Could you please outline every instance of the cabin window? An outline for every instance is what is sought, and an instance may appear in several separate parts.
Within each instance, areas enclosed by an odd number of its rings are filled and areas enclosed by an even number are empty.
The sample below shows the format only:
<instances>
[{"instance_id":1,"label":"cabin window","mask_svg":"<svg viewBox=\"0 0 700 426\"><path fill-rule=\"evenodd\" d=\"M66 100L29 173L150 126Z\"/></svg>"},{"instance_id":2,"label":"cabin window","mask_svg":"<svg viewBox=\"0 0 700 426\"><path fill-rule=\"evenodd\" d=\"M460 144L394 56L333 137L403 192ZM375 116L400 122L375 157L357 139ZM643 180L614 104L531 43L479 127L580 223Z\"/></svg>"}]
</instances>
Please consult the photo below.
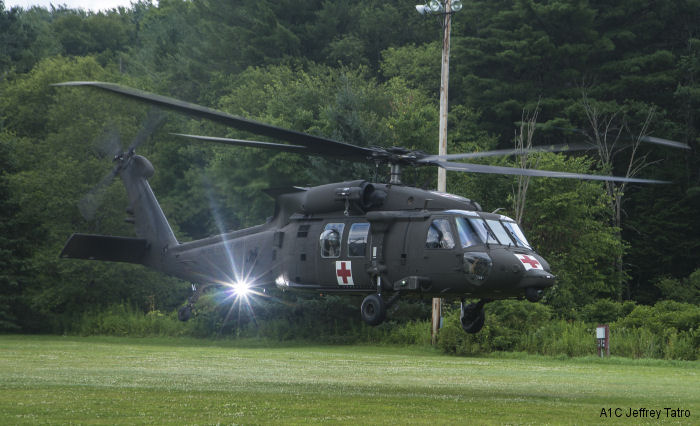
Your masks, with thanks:
<instances>
[{"instance_id":1,"label":"cabin window","mask_svg":"<svg viewBox=\"0 0 700 426\"><path fill-rule=\"evenodd\" d=\"M348 237L348 256L353 257L364 257L366 253L366 249L368 240L369 229L370 227L369 223L355 223L351 225Z\"/></svg>"},{"instance_id":2,"label":"cabin window","mask_svg":"<svg viewBox=\"0 0 700 426\"><path fill-rule=\"evenodd\" d=\"M450 249L454 248L455 244L449 221L446 219L436 219L432 221L428 231L426 242L426 248L435 249Z\"/></svg>"},{"instance_id":3,"label":"cabin window","mask_svg":"<svg viewBox=\"0 0 700 426\"><path fill-rule=\"evenodd\" d=\"M465 248L480 244L482 244L482 241L478 234L470 222L466 218L462 217L457 217L456 220L459 237L463 248Z\"/></svg>"},{"instance_id":4,"label":"cabin window","mask_svg":"<svg viewBox=\"0 0 700 426\"><path fill-rule=\"evenodd\" d=\"M321 258L336 258L340 257L341 245L341 240L344 228L344 223L328 223L321 234L320 239Z\"/></svg>"}]
</instances>

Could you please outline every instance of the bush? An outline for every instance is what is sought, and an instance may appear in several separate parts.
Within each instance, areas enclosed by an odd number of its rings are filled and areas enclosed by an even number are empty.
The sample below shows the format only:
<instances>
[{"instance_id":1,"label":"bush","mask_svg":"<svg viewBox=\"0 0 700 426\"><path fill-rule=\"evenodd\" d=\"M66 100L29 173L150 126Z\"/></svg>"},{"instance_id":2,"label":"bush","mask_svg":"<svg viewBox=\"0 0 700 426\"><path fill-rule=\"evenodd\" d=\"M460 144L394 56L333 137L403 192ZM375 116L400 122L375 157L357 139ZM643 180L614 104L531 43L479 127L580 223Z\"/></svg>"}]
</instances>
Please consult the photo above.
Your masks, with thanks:
<instances>
[{"instance_id":1,"label":"bush","mask_svg":"<svg viewBox=\"0 0 700 426\"><path fill-rule=\"evenodd\" d=\"M74 330L70 331L83 335L135 336L139 337L154 336L177 336L190 335L191 332L186 324L177 320L175 313L165 314L157 310L145 313L129 305L120 304L111 306L104 311L84 313Z\"/></svg>"},{"instance_id":2,"label":"bush","mask_svg":"<svg viewBox=\"0 0 700 426\"><path fill-rule=\"evenodd\" d=\"M523 336L519 350L534 354L549 355L585 356L597 353L594 332L592 327L578 321L574 322L562 320L553 320L548 323L543 325L535 331Z\"/></svg>"},{"instance_id":3,"label":"bush","mask_svg":"<svg viewBox=\"0 0 700 426\"><path fill-rule=\"evenodd\" d=\"M421 345L423 346L431 344L431 321L417 320L401 324L390 324L391 328L382 340L383 342L392 344L413 345Z\"/></svg>"},{"instance_id":4,"label":"bush","mask_svg":"<svg viewBox=\"0 0 700 426\"><path fill-rule=\"evenodd\" d=\"M674 278L664 277L658 280L655 285L660 291L664 298L671 300L688 303L696 304L700 304L700 269L697 269L686 278L681 280L676 279Z\"/></svg>"},{"instance_id":5,"label":"bush","mask_svg":"<svg viewBox=\"0 0 700 426\"><path fill-rule=\"evenodd\" d=\"M180 336L203 337L226 336L236 338L262 338L280 341L309 341L336 344L364 342L409 345L430 345L430 321L426 319L407 320L415 315L423 316L427 311L424 306L409 301L402 309L393 309L388 321L376 327L369 327L361 321L358 308L361 298L338 297L334 296L303 298L296 295L280 294L261 301L249 300L252 305L232 302L225 293L212 292L202 296L197 304L194 317L186 323L179 322L175 312L166 314L156 310L146 313L128 304L114 305L102 311L84 314L70 331L84 335L147 336ZM622 304L603 299L583 307L577 315L586 321L555 319L549 306L505 299L486 304L486 323L478 334L467 334L461 328L458 304L446 305L443 327L439 335L438 346L445 353L467 356L506 351L513 351L552 356L589 356L596 353L595 324L618 318L610 323L612 355L635 358L657 358L695 360L700 357L700 307L672 301L659 302L653 307L626 302Z\"/></svg>"},{"instance_id":6,"label":"bush","mask_svg":"<svg viewBox=\"0 0 700 426\"><path fill-rule=\"evenodd\" d=\"M615 325L622 328L646 328L656 334L662 335L665 329L672 328L678 331L688 331L696 327L700 324L700 306L672 301L661 301L652 307L641 305L636 306L630 314L623 318L615 322Z\"/></svg>"},{"instance_id":7,"label":"bush","mask_svg":"<svg viewBox=\"0 0 700 426\"><path fill-rule=\"evenodd\" d=\"M464 355L471 355L496 351L504 351L521 350L523 337L532 333L551 320L552 312L548 306L540 304L534 304L511 300L500 300L486 305L486 322L483 329L479 333L471 334L463 332L459 319L460 312L457 305L451 307L445 317L444 326L439 335L439 346L444 352Z\"/></svg>"},{"instance_id":8,"label":"bush","mask_svg":"<svg viewBox=\"0 0 700 426\"><path fill-rule=\"evenodd\" d=\"M610 351L612 355L635 358L663 358L663 339L658 335L646 328L637 328L611 327L610 336Z\"/></svg>"},{"instance_id":9,"label":"bush","mask_svg":"<svg viewBox=\"0 0 700 426\"><path fill-rule=\"evenodd\" d=\"M637 304L628 301L623 303L614 302L609 299L600 299L581 308L580 319L585 322L600 324L608 324L616 321L621 318L625 317L631 313Z\"/></svg>"}]
</instances>

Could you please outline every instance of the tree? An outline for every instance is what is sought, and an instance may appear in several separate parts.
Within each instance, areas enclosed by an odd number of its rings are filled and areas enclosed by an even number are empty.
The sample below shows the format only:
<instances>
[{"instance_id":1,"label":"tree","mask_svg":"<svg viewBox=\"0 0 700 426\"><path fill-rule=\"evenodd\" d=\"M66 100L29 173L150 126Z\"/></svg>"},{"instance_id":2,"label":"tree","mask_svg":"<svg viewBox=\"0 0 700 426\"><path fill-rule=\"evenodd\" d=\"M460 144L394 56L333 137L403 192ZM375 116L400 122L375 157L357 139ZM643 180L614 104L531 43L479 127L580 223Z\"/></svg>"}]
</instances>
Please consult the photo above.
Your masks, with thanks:
<instances>
[{"instance_id":1,"label":"tree","mask_svg":"<svg viewBox=\"0 0 700 426\"><path fill-rule=\"evenodd\" d=\"M36 39L37 35L33 28L24 22L21 9L16 7L9 10L5 9L4 2L0 1L0 79L4 78L6 73L14 69L19 72L26 72L30 67L32 63L30 52L30 47Z\"/></svg>"},{"instance_id":2,"label":"tree","mask_svg":"<svg viewBox=\"0 0 700 426\"><path fill-rule=\"evenodd\" d=\"M537 107L532 114L523 111L522 119L519 128L516 132L515 137L515 149L522 150L531 149L535 130L538 112ZM517 188L513 194L513 209L515 213L515 220L519 223L521 223L524 213L528 188L531 180L531 176L517 176ZM528 154L523 154L518 156L520 161L516 165L521 168L537 168L538 163L530 161Z\"/></svg>"},{"instance_id":3,"label":"tree","mask_svg":"<svg viewBox=\"0 0 700 426\"><path fill-rule=\"evenodd\" d=\"M521 222L533 246L548 261L557 277L557 283L554 289L546 293L545 302L551 304L560 314L571 315L573 307L585 305L601 297L616 297L618 293L617 285L618 281L615 260L625 251L625 244L617 236L617 229L610 226L607 220L608 206L605 192L601 183L568 179L539 178L532 181L528 190L528 206ZM590 173L594 161L584 157L566 157L562 154L538 153L539 165L542 169L580 173Z\"/></svg>"},{"instance_id":4,"label":"tree","mask_svg":"<svg viewBox=\"0 0 700 426\"><path fill-rule=\"evenodd\" d=\"M79 79L109 80L113 78L91 58L75 60L62 58L42 61L32 72L2 85L3 97L0 101L0 116L4 117L5 131L1 133L3 147L8 151L8 168L1 180L7 194L3 199L3 229L2 249L10 252L8 275L3 277L3 294L10 295L11 311L24 331L63 331L83 312L127 300L144 309L151 305L153 295L157 307L173 307L184 299L186 286L139 267L61 260L58 255L68 236L76 230L128 236L133 230L121 220L126 199L123 189L118 185L111 186L95 221L86 222L78 211L78 200L111 169L109 160L97 154L91 142L102 137L104 123L118 123L127 140L136 133L140 123L132 107L125 108L125 103L97 95L64 88L59 90L49 85L54 82Z\"/></svg>"},{"instance_id":5,"label":"tree","mask_svg":"<svg viewBox=\"0 0 700 426\"><path fill-rule=\"evenodd\" d=\"M603 170L610 173L622 166L622 172L620 176L627 178L636 177L641 170L650 165L647 155L640 152L640 146L643 140L648 136L649 128L654 116L654 107L647 110L642 122L638 124L636 131L631 128L635 125L630 116L633 112L626 108L621 108L614 103L598 103L589 99L584 91L582 103L588 122L588 129L584 131L590 143L595 147L600 165ZM617 237L622 241L623 198L628 182L619 183L606 181L605 185L608 203L610 207L611 224L613 228L617 229ZM618 290L617 299L621 300L626 284L626 277L622 254L615 261L618 272ZM622 161L620 157L623 151L629 151L629 155ZM625 297L630 298L628 286ZM631 144L624 141L631 140Z\"/></svg>"}]
</instances>

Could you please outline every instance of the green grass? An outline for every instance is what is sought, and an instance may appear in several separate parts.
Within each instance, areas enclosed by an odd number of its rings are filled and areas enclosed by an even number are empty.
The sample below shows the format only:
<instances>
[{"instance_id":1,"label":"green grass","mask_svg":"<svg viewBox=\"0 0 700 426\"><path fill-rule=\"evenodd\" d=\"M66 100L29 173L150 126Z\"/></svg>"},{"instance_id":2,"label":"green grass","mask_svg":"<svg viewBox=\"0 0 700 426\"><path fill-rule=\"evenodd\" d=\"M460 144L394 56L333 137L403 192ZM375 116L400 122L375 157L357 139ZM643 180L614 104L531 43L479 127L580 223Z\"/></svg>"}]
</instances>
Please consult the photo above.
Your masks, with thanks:
<instances>
[{"instance_id":1,"label":"green grass","mask_svg":"<svg viewBox=\"0 0 700 426\"><path fill-rule=\"evenodd\" d=\"M264 423L436 424L611 423L600 416L602 408L636 409L673 407L691 411L691 418L677 419L684 423L700 423L700 362L578 359L558 359L524 355L501 355L489 358L461 358L442 355L428 348L403 348L360 346L309 346L267 347L263 344L245 345L228 342L154 339L0 336L0 411L4 423L108 423L173 423L177 424ZM637 423L641 420L625 417L611 421ZM657 423L657 419L642 419L648 423Z\"/></svg>"}]
</instances>

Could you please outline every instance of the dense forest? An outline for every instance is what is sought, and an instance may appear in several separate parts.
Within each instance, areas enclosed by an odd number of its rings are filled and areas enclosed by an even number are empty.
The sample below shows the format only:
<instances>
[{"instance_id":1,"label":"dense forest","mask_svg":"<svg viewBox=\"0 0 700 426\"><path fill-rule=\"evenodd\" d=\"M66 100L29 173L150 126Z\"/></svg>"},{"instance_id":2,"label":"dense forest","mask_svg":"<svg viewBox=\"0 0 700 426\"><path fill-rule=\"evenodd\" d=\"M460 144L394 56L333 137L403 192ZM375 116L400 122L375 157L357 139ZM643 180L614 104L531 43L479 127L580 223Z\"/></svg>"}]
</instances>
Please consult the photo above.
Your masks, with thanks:
<instances>
[{"instance_id":1,"label":"dense forest","mask_svg":"<svg viewBox=\"0 0 700 426\"><path fill-rule=\"evenodd\" d=\"M135 266L59 259L58 254L72 231L132 236L132 226L123 222L126 200L122 185L98 186L111 169L110 156L130 143L148 119L148 107L87 89L53 87L53 83L75 80L109 81L179 98L261 121L360 145L400 146L437 152L441 40L440 22L417 14L412 1L246 0L167 0L134 2L131 7L96 13L61 8L8 9L0 2L0 331L67 332L82 318L121 306L128 311L171 313L188 298L190 285ZM530 128L532 144L617 142L613 151L593 150L578 155L538 154L525 159L529 164L554 170L625 175L665 180L671 184L614 186L593 182L532 178L524 201L516 177L448 173L448 191L479 201L485 210L501 209L520 220L533 245L550 263L559 281L543 298L548 314L564 320L579 319L603 302L623 311L625 306L649 307L665 300L700 305L700 0L665 2L623 0L613 3L596 0L471 0L453 17L448 153L507 148ZM167 122L139 150L156 166L152 186L179 239L184 241L263 222L273 211L273 200L260 190L288 185L313 185L354 178L372 178L372 167L255 149L208 146L171 137L172 132L234 137L252 136L169 112ZM343 312L347 303L330 298L298 303L317 313ZM418 170L409 178L412 185L435 188L435 170ZM686 143L688 151L646 142L650 136ZM500 165L520 165L521 157L491 160ZM411 312L419 318L427 312L419 306ZM224 319L209 319L222 330ZM360 318L354 307L347 315ZM689 328L697 327L697 313Z\"/></svg>"}]
</instances>

